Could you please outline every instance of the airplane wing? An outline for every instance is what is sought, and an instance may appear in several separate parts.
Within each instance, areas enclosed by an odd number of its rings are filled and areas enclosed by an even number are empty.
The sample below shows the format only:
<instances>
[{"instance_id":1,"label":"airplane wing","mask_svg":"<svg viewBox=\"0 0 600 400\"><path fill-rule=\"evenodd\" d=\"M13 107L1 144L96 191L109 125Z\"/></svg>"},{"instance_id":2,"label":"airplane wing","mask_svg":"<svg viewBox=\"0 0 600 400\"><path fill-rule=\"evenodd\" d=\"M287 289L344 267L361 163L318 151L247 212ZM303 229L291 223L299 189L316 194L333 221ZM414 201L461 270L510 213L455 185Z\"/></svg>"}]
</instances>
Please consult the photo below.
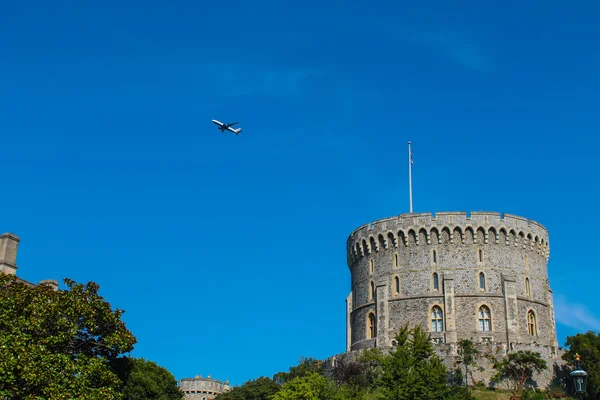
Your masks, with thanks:
<instances>
[{"instance_id":1,"label":"airplane wing","mask_svg":"<svg viewBox=\"0 0 600 400\"><path fill-rule=\"evenodd\" d=\"M235 122L227 124L228 126L232 126L236 124L238 124L238 122Z\"/></svg>"}]
</instances>

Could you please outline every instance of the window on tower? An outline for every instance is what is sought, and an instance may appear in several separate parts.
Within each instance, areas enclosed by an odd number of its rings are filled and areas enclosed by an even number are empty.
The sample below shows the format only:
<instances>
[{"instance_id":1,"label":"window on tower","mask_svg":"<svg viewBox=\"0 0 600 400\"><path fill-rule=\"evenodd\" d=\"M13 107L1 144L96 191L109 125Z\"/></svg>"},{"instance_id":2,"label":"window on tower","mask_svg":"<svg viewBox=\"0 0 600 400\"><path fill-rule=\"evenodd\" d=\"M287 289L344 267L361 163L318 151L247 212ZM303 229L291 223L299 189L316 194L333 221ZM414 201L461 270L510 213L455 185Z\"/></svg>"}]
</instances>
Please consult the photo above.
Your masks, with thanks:
<instances>
[{"instance_id":1,"label":"window on tower","mask_svg":"<svg viewBox=\"0 0 600 400\"><path fill-rule=\"evenodd\" d=\"M441 308L438 306L434 306L431 311L431 326L432 332L442 332L443 330L443 314Z\"/></svg>"},{"instance_id":2,"label":"window on tower","mask_svg":"<svg viewBox=\"0 0 600 400\"><path fill-rule=\"evenodd\" d=\"M527 314L527 318L528 334L533 336L537 336L537 329L536 318L534 312L530 309Z\"/></svg>"},{"instance_id":3,"label":"window on tower","mask_svg":"<svg viewBox=\"0 0 600 400\"><path fill-rule=\"evenodd\" d=\"M490 331L491 329L491 324L490 311L488 307L486 306L481 306L478 313L479 315L479 331L485 332L486 331Z\"/></svg>"},{"instance_id":4,"label":"window on tower","mask_svg":"<svg viewBox=\"0 0 600 400\"><path fill-rule=\"evenodd\" d=\"M374 313L370 312L368 316L368 321L367 336L368 340L376 337L376 318Z\"/></svg>"}]
</instances>

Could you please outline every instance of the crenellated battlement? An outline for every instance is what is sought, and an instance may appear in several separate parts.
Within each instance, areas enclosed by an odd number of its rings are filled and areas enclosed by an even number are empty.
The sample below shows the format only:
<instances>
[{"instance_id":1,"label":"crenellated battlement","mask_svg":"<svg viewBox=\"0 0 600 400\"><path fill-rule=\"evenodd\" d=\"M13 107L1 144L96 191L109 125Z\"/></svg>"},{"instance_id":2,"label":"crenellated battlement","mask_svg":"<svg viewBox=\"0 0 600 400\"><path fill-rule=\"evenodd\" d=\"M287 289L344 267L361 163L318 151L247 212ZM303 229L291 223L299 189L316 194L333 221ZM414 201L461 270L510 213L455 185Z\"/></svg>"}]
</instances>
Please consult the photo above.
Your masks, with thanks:
<instances>
[{"instance_id":1,"label":"crenellated battlement","mask_svg":"<svg viewBox=\"0 0 600 400\"><path fill-rule=\"evenodd\" d=\"M347 241L347 252L349 260L353 261L376 252L401 246L418 246L447 243L474 244L491 244L520 246L549 258L549 250L548 233L545 227L537 222L516 215L493 212L441 212L439 213L409 213L379 220L359 227L352 232Z\"/></svg>"}]
</instances>

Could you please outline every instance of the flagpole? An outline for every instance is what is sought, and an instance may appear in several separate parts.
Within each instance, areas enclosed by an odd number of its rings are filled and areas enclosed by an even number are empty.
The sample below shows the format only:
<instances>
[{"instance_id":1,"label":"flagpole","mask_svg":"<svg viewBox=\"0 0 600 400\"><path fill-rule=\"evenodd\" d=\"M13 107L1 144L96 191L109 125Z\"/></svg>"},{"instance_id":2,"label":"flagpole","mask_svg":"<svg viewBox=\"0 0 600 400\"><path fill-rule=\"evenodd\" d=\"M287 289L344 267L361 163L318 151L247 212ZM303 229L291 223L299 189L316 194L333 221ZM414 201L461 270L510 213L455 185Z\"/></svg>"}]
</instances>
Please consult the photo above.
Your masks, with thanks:
<instances>
[{"instance_id":1,"label":"flagpole","mask_svg":"<svg viewBox=\"0 0 600 400\"><path fill-rule=\"evenodd\" d=\"M408 144L408 148L409 160L408 159L409 165L409 189L410 209L410 213L414 212L413 211L412 198L412 158L411 147L411 143L409 140Z\"/></svg>"}]
</instances>

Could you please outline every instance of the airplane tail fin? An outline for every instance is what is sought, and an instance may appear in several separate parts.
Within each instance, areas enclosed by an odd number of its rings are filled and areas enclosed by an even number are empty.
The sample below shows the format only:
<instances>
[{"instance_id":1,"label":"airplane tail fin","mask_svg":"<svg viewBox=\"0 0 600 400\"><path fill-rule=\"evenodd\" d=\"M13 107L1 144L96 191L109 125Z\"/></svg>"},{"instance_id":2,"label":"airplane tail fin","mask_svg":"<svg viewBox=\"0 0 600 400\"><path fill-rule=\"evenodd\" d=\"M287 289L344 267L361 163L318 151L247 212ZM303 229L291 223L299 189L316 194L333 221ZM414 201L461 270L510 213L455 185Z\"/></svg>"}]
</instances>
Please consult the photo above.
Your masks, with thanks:
<instances>
[{"instance_id":1,"label":"airplane tail fin","mask_svg":"<svg viewBox=\"0 0 600 400\"><path fill-rule=\"evenodd\" d=\"M236 136L237 135L238 135L242 132L242 128L237 128L239 129L235 129Z\"/></svg>"}]
</instances>

